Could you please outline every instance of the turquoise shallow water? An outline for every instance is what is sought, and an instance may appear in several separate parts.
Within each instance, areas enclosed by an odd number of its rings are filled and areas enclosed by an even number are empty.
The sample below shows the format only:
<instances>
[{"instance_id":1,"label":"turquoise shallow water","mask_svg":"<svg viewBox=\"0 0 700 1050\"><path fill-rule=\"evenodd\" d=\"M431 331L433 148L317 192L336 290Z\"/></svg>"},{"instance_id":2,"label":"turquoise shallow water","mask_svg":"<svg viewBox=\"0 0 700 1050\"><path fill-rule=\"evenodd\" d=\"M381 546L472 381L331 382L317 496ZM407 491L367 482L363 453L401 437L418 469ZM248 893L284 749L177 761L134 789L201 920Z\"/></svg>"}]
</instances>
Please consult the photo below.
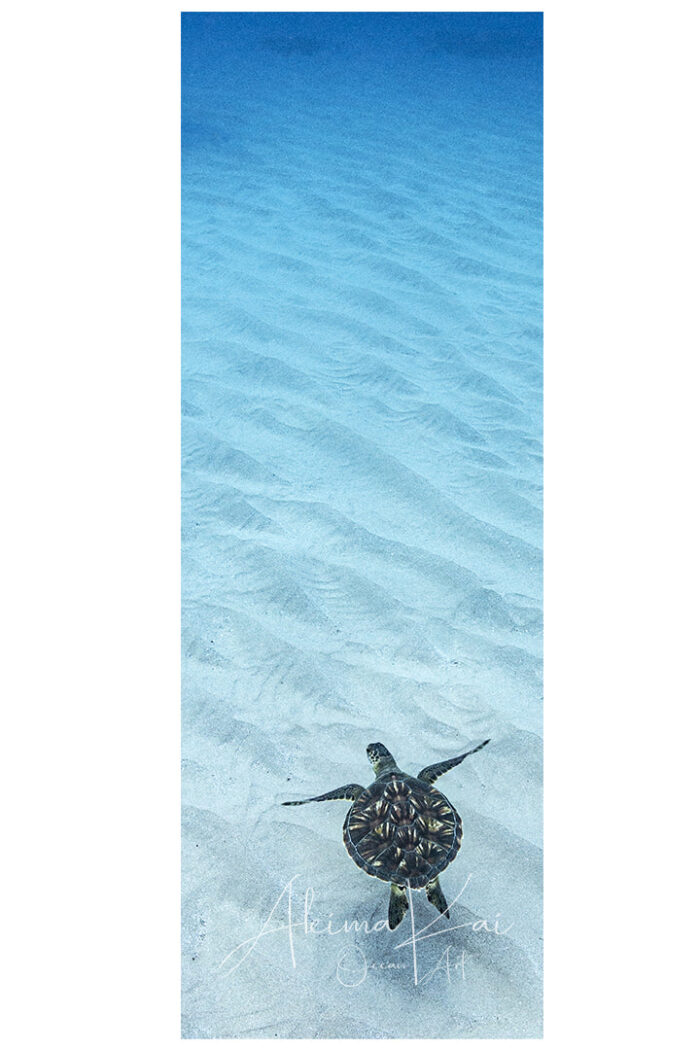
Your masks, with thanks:
<instances>
[{"instance_id":1,"label":"turquoise shallow water","mask_svg":"<svg viewBox=\"0 0 700 1050\"><path fill-rule=\"evenodd\" d=\"M541 28L540 16L188 16L183 18L183 1034L192 1037L535 1036L541 1025ZM386 915L387 887L354 867L341 842L344 802L288 810L279 802L371 777L364 747L381 739L411 773L489 736L492 744L439 782L465 820L465 844L442 880L448 899L469 883L452 911L454 928L421 943L417 965L387 932L310 933L303 899L320 922L377 922ZM260 930L287 885L296 928L263 936L235 970L221 960ZM416 920L428 923L433 916L423 895L415 901ZM504 935L473 928L499 915Z\"/></svg>"}]
</instances>

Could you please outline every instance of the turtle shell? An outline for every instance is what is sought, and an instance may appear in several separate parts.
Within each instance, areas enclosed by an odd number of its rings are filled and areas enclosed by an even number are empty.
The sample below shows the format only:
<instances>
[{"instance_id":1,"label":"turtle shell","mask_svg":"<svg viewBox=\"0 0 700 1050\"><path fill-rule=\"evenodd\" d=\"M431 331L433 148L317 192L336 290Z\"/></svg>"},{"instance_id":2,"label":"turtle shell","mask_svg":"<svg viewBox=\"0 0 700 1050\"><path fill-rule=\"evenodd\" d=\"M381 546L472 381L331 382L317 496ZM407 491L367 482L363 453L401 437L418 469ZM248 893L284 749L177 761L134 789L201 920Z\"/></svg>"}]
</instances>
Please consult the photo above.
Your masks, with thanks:
<instances>
[{"instance_id":1,"label":"turtle shell","mask_svg":"<svg viewBox=\"0 0 700 1050\"><path fill-rule=\"evenodd\" d=\"M461 845L462 833L462 820L446 797L429 784L401 773L396 772L374 782L356 800L347 815L343 830L344 844L355 863L369 874L385 881L418 888L426 886L454 859Z\"/></svg>"}]
</instances>

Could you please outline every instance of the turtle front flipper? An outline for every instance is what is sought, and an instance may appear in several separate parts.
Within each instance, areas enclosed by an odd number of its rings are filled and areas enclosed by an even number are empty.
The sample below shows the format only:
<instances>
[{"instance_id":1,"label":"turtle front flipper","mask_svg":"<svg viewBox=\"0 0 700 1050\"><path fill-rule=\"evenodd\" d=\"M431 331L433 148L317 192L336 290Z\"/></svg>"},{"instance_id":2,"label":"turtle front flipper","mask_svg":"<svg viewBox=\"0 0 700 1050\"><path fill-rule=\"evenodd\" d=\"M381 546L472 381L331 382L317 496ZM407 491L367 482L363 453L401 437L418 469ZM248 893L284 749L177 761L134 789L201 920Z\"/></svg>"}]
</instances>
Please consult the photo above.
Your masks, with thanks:
<instances>
[{"instance_id":1,"label":"turtle front flipper","mask_svg":"<svg viewBox=\"0 0 700 1050\"><path fill-rule=\"evenodd\" d=\"M282 802L282 805L298 805L305 804L309 802L317 802L331 800L355 800L361 795L364 790L362 785L351 783L324 794L303 800Z\"/></svg>"},{"instance_id":2,"label":"turtle front flipper","mask_svg":"<svg viewBox=\"0 0 700 1050\"><path fill-rule=\"evenodd\" d=\"M465 753L452 759L431 765L421 770L418 774L418 779L425 782L432 783L440 776L463 761L467 757L482 749L491 740L486 740L476 747Z\"/></svg>"},{"instance_id":3,"label":"turtle front flipper","mask_svg":"<svg viewBox=\"0 0 700 1050\"><path fill-rule=\"evenodd\" d=\"M409 905L406 893L406 888L392 882L391 887L388 917L388 925L391 930L395 929L402 920Z\"/></svg>"},{"instance_id":4,"label":"turtle front flipper","mask_svg":"<svg viewBox=\"0 0 700 1050\"><path fill-rule=\"evenodd\" d=\"M449 912L445 896L440 885L438 877L426 885L426 891L429 902L449 919Z\"/></svg>"}]
</instances>

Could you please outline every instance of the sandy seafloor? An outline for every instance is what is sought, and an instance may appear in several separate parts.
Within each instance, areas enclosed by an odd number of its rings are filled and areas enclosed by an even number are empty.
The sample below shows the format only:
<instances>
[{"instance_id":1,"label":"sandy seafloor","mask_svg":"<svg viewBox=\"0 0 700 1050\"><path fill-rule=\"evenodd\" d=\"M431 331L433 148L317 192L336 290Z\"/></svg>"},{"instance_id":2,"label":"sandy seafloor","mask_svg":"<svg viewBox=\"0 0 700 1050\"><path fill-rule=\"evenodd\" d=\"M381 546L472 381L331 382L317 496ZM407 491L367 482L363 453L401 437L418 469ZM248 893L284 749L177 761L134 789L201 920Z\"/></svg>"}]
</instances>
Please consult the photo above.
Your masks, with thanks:
<instances>
[{"instance_id":1,"label":"sandy seafloor","mask_svg":"<svg viewBox=\"0 0 700 1050\"><path fill-rule=\"evenodd\" d=\"M183 1036L188 1037L531 1037L541 1035L541 61L539 16L188 16L183 20ZM364 931L387 916L388 885L365 875L346 855L341 832L347 802L282 809L279 803L373 777L364 748L382 740L408 772L459 753L488 737L490 745L437 782L464 818L464 846L441 880L449 900L467 885L447 922L417 893L413 904L417 930L438 919L412 956L409 916L397 931Z\"/></svg>"}]
</instances>

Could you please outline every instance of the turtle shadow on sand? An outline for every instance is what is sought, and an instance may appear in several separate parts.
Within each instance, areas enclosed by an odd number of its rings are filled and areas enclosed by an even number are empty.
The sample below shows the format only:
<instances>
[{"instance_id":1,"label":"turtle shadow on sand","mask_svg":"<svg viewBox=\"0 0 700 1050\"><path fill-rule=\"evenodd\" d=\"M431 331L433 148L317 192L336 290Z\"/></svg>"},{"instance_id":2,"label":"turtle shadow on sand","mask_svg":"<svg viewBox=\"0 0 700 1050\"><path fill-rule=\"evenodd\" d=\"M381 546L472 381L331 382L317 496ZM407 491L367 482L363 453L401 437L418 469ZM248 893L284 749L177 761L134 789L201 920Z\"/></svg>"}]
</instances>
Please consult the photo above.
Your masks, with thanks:
<instances>
[{"instance_id":1,"label":"turtle shadow on sand","mask_svg":"<svg viewBox=\"0 0 700 1050\"><path fill-rule=\"evenodd\" d=\"M444 795L432 786L436 779L488 744L487 740L457 757L425 767L414 778L399 769L394 758L382 742L368 745L367 754L375 773L375 780L366 788L356 783L350 783L324 794L303 800L287 801L282 805L294 805L333 800L352 800L352 805L347 814L343 828L344 843L353 861L367 873L391 884L388 917L389 929L395 929L402 920L409 906L406 889L425 889L429 902L449 919L448 907L438 876L456 856L462 842L462 821L454 807Z\"/></svg>"}]
</instances>

